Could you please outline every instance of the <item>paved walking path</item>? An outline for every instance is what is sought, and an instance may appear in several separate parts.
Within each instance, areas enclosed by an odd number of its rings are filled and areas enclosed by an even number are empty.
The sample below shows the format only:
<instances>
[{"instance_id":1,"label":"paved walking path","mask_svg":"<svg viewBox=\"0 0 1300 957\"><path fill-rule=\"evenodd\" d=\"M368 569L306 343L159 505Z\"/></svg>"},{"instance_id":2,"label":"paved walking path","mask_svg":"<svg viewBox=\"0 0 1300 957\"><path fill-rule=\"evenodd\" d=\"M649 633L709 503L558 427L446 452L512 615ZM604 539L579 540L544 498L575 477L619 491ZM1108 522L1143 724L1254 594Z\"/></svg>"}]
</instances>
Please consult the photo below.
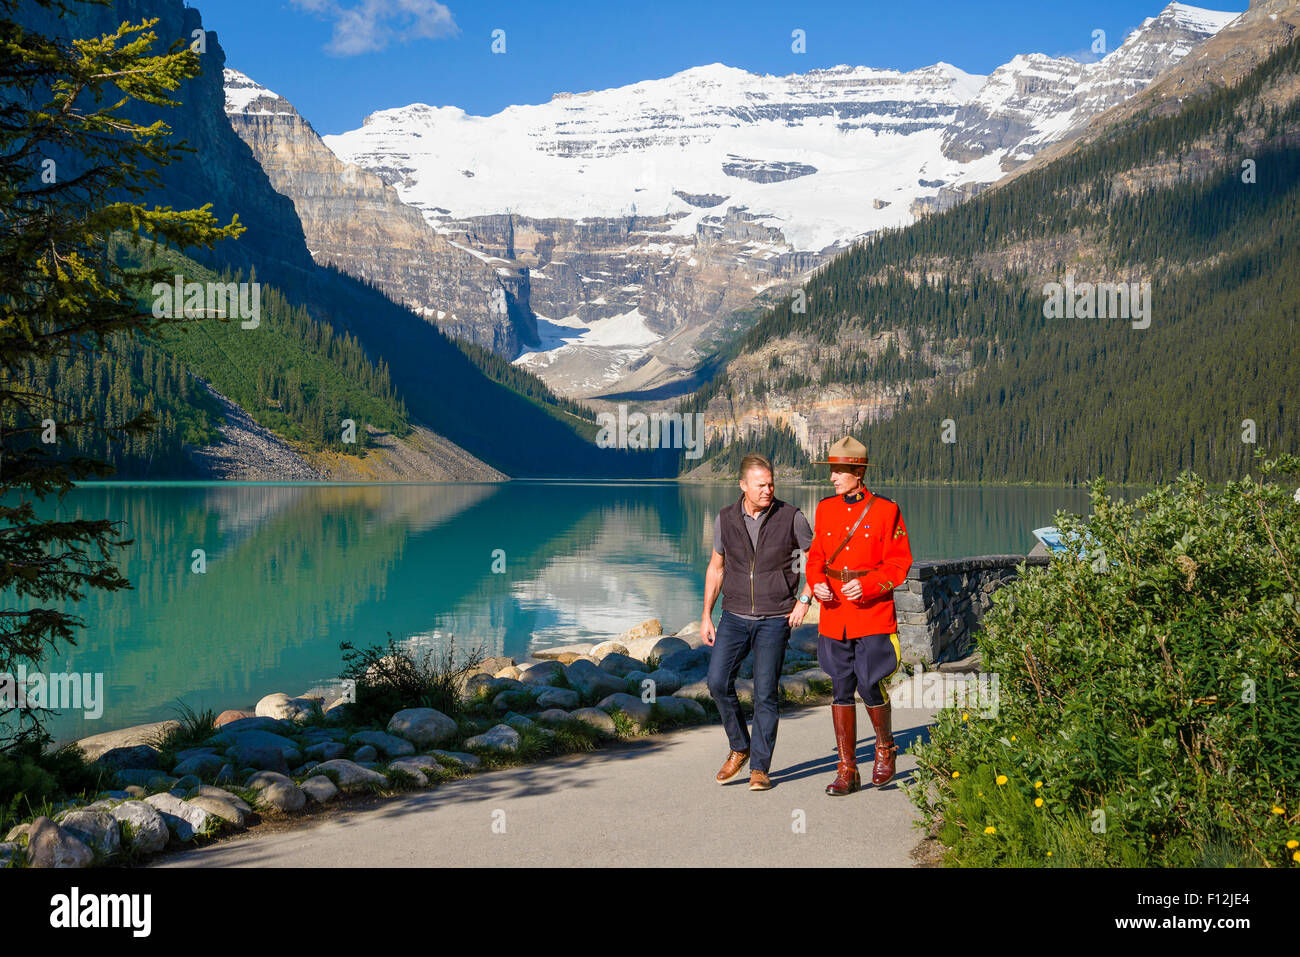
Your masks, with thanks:
<instances>
[{"instance_id":1,"label":"paved walking path","mask_svg":"<svg viewBox=\"0 0 1300 957\"><path fill-rule=\"evenodd\" d=\"M897 784L915 768L915 760L905 752L921 737L936 712L924 709L894 710L894 735L900 747L897 778L883 789L870 788L840 799L823 794L836 766L829 706L786 710L781 719L772 772L773 788L766 792L749 792L747 767L732 785L718 786L712 779L726 754L725 734L716 724L651 737L630 744L450 781L364 810L346 810L323 822L259 836L256 830L238 839L162 857L155 866L239 867L623 865L913 866L909 853L921 840L913 807ZM858 704L859 766L869 781L873 735L863 707ZM793 827L802 817L803 833Z\"/></svg>"}]
</instances>

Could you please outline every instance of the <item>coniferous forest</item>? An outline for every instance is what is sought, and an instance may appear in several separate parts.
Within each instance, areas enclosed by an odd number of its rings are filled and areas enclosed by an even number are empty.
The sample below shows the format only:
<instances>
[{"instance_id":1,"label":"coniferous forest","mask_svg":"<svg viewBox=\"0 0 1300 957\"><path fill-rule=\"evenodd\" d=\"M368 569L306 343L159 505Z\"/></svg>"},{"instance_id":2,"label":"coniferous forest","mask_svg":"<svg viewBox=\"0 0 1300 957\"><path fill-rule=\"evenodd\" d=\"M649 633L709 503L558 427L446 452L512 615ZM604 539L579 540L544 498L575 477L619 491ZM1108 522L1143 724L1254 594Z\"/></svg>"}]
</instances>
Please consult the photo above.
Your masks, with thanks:
<instances>
[{"instance_id":1,"label":"coniferous forest","mask_svg":"<svg viewBox=\"0 0 1300 957\"><path fill-rule=\"evenodd\" d=\"M1300 437L1300 345L1300 254L1292 240L1300 228L1300 100L1279 110L1270 91L1300 75L1300 41L1276 51L1240 83L1188 102L1173 116L1137 116L1097 141L954 208L865 241L819 270L805 286L804 311L792 296L724 348L727 357L745 356L772 342L792 339L812 349L887 330L899 330L905 343L925 339L966 357L967 365L928 369L918 353L888 350L877 360L821 362L817 375L788 373L776 359L759 382L737 383L725 368L682 408L703 411L713 398L754 400L778 391L798 401L829 384L906 383L894 415L858 431L887 480L1081 483L1096 475L1131 483L1167 481L1186 468L1220 481L1249 472L1256 448L1291 449ZM1067 271L1079 283L1151 283L1150 326L1138 329L1124 318L1044 318L1045 282L1063 282ZM782 428L745 441L774 452L782 464L807 466L811 456ZM718 463L727 466L742 453L718 448ZM1074 250L1074 262L1053 253L1058 245ZM1039 259L1005 252L1044 249Z\"/></svg>"}]
</instances>

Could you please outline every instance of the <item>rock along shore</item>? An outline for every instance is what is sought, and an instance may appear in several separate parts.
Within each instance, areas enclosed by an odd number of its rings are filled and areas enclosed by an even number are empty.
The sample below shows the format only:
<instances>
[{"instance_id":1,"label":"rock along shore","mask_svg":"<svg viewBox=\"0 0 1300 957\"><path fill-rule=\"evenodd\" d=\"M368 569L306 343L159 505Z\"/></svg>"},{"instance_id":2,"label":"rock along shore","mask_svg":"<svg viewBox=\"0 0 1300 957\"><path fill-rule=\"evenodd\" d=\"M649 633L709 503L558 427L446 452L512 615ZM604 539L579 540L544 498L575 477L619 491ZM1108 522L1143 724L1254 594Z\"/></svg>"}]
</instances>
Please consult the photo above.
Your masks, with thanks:
<instances>
[{"instance_id":1,"label":"rock along shore","mask_svg":"<svg viewBox=\"0 0 1300 957\"><path fill-rule=\"evenodd\" d=\"M705 681L711 650L700 638L698 621L668 637L657 620L647 621L611 640L540 650L525 660L501 657L484 660L465 680L460 692L468 713L457 720L432 708L407 708L393 714L385 725L360 726L350 716L353 705L309 695L267 694L253 709L222 711L211 736L177 749L180 722L166 721L96 735L77 742L87 757L112 773L114 786L88 803L69 802L11 829L0 844L0 866L82 867L129 862L250 827L265 819L291 817L359 794L383 794L435 786L439 780L558 752L548 747L579 735L596 744L717 719ZM791 634L780 690L785 702L815 701L829 689L829 677L816 665L817 628L806 623ZM752 659L743 665L736 686L741 701L753 701Z\"/></svg>"}]
</instances>

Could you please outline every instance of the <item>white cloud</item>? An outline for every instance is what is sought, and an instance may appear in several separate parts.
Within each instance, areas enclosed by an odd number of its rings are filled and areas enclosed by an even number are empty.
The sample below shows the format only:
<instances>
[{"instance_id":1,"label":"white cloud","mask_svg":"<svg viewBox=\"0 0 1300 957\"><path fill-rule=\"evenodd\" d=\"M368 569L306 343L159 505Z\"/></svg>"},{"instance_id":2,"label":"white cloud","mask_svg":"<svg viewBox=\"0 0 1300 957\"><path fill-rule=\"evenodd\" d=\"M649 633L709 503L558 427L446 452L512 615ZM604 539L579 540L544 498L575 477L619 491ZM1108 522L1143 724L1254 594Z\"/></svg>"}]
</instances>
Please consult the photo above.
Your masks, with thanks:
<instances>
[{"instance_id":1,"label":"white cloud","mask_svg":"<svg viewBox=\"0 0 1300 957\"><path fill-rule=\"evenodd\" d=\"M459 32L449 7L437 0L319 0L290 0L297 8L334 22L331 40L324 49L335 56L351 56L383 50L391 43L453 35Z\"/></svg>"}]
</instances>

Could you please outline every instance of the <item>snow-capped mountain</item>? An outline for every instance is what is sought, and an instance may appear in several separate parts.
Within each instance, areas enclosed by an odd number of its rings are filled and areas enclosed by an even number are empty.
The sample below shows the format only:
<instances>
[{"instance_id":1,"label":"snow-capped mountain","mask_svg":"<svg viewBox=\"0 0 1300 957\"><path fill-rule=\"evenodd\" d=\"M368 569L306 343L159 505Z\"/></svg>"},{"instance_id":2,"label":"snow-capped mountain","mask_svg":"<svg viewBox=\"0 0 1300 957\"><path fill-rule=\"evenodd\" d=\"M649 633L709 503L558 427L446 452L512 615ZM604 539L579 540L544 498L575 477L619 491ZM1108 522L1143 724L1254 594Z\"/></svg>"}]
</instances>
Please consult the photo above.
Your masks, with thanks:
<instances>
[{"instance_id":1,"label":"snow-capped mountain","mask_svg":"<svg viewBox=\"0 0 1300 957\"><path fill-rule=\"evenodd\" d=\"M1035 54L1016 57L985 78L943 62L908 73L850 65L779 77L713 64L615 89L557 94L546 104L512 106L490 117L473 116L456 107L419 104L374 113L356 130L322 139L337 156L378 176L450 243L527 274L526 293L542 341L517 357L562 393L584 395L660 385L693 366L699 345L765 294L780 293L855 239L972 195L1042 148L1079 130L1092 116L1130 97L1237 16L1174 3L1143 23L1121 46L1093 64Z\"/></svg>"},{"instance_id":2,"label":"snow-capped mountain","mask_svg":"<svg viewBox=\"0 0 1300 957\"><path fill-rule=\"evenodd\" d=\"M1054 58L1038 54L1019 55L991 74L971 101L963 106L944 141L944 154L967 160L998 152L1008 169L1024 161L1045 146L1080 132L1092 117L1142 91L1159 74L1179 61L1237 17L1239 13L1211 11L1173 2L1156 18L1148 18L1122 45L1096 62L1082 63L1066 57Z\"/></svg>"},{"instance_id":3,"label":"snow-capped mountain","mask_svg":"<svg viewBox=\"0 0 1300 957\"><path fill-rule=\"evenodd\" d=\"M380 178L358 167L341 162L322 142L312 127L287 100L235 69L224 69L225 114L267 174L273 188L293 200L311 256L320 264L332 264L353 275L376 283L392 297L435 322L447 332L513 357L524 343L536 343L537 329L527 308L527 275L511 263L457 246L438 234Z\"/></svg>"}]
</instances>

